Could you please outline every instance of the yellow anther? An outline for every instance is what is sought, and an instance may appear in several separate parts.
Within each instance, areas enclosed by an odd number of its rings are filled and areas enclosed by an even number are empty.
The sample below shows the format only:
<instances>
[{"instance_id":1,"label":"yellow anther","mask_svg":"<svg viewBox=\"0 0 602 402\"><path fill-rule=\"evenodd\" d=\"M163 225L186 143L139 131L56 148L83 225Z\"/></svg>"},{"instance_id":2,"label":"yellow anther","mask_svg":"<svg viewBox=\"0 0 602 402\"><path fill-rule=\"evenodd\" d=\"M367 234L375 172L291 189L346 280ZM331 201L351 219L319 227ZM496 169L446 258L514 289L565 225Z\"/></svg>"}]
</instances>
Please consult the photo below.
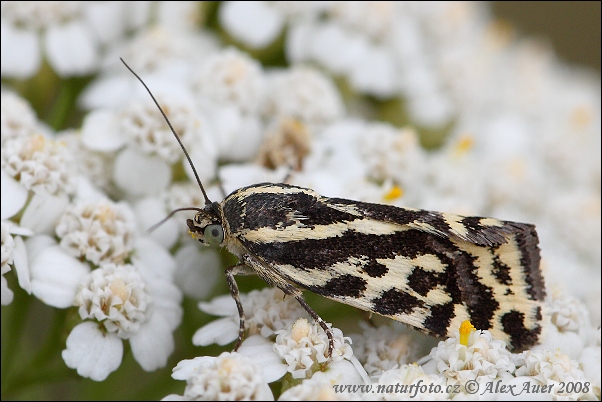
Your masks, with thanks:
<instances>
[{"instance_id":1,"label":"yellow anther","mask_svg":"<svg viewBox=\"0 0 602 402\"><path fill-rule=\"evenodd\" d=\"M464 135L459 138L457 143L455 147L455 149L458 154L462 154L468 152L474 145L474 140L472 136L468 135Z\"/></svg>"},{"instance_id":2,"label":"yellow anther","mask_svg":"<svg viewBox=\"0 0 602 402\"><path fill-rule=\"evenodd\" d=\"M384 198L385 201L392 201L399 198L403 196L403 190L398 186L393 186L389 192L385 194L383 198Z\"/></svg>"},{"instance_id":3,"label":"yellow anther","mask_svg":"<svg viewBox=\"0 0 602 402\"><path fill-rule=\"evenodd\" d=\"M476 330L469 320L466 320L462 322L462 323L459 330L460 336L460 344L465 345L463 346L468 346L468 342L470 334L474 331Z\"/></svg>"}]
</instances>

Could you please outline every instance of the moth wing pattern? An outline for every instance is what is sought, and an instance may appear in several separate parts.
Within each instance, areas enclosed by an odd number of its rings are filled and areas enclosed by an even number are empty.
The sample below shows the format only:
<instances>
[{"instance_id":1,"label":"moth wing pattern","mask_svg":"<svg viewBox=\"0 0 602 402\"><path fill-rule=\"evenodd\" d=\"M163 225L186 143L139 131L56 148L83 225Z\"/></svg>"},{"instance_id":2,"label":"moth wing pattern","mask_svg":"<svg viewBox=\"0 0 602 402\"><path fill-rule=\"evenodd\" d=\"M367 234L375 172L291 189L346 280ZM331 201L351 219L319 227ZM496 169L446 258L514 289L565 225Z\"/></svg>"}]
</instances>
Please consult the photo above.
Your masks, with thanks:
<instances>
[{"instance_id":1,"label":"moth wing pattern","mask_svg":"<svg viewBox=\"0 0 602 402\"><path fill-rule=\"evenodd\" d=\"M312 190L284 184L263 183L239 189L227 197L221 204L224 220L228 226L230 251L240 256L246 253L260 258L267 271L258 274L272 285L283 286L282 280L326 297L406 323L431 335L451 336L464 320L469 320L477 329L489 329L497 339L503 339L515 350L537 343L541 330L541 302L545 296L544 284L540 269L540 260L537 234L533 225L498 220L490 218L470 217L324 197Z\"/></svg>"}]
</instances>

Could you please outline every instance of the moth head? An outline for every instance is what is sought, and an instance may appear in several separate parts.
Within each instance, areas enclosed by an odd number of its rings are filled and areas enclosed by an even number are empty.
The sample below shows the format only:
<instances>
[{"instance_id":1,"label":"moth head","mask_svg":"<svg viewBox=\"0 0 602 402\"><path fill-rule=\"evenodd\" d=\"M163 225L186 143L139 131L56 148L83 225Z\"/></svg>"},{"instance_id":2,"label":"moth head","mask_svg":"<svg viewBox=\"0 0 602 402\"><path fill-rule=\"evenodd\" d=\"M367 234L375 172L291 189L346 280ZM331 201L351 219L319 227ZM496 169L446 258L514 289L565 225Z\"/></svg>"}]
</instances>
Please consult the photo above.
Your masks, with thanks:
<instances>
[{"instance_id":1,"label":"moth head","mask_svg":"<svg viewBox=\"0 0 602 402\"><path fill-rule=\"evenodd\" d=\"M206 207L202 210L199 210L193 219L188 219L187 224L191 236L206 245L213 245L217 246L221 245L224 240L224 229L219 212L219 205L215 202Z\"/></svg>"}]
</instances>

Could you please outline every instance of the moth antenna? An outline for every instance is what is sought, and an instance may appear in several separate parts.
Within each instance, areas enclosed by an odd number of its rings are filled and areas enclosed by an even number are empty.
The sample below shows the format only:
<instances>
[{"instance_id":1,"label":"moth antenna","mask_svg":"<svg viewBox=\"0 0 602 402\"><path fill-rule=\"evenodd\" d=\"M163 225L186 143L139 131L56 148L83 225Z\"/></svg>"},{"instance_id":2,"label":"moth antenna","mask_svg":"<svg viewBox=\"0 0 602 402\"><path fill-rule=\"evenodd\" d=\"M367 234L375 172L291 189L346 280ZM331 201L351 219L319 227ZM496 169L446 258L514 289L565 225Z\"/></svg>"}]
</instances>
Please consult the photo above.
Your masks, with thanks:
<instances>
[{"instance_id":1,"label":"moth antenna","mask_svg":"<svg viewBox=\"0 0 602 402\"><path fill-rule=\"evenodd\" d=\"M206 193L196 170L188 153L176 132L175 131L166 115L148 87L144 82L127 64L121 57L120 59L122 62L135 77L140 81L147 91L158 108L178 142L186 157L191 167L196 179L199 186L203 194L205 201L205 205L210 205L211 203ZM172 215L170 214L168 218Z\"/></svg>"},{"instance_id":2,"label":"moth antenna","mask_svg":"<svg viewBox=\"0 0 602 402\"><path fill-rule=\"evenodd\" d=\"M176 213L182 211L193 210L199 212L204 210L200 208L191 207L187 207L185 208L179 208L172 211L163 219L149 228L148 231L150 233L165 222L170 218Z\"/></svg>"}]
</instances>

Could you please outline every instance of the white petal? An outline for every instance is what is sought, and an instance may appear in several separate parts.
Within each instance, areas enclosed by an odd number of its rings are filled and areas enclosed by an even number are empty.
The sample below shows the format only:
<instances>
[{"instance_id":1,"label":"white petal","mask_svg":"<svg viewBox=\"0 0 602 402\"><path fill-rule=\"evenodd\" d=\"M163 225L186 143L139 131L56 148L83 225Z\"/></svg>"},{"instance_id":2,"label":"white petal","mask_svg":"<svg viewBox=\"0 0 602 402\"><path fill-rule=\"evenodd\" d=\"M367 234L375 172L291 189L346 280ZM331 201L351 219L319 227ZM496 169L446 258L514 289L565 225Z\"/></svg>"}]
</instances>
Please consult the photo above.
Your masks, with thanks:
<instances>
[{"instance_id":1,"label":"white petal","mask_svg":"<svg viewBox=\"0 0 602 402\"><path fill-rule=\"evenodd\" d=\"M258 152L263 136L263 129L260 120L257 116L246 116L237 109L233 107L224 107L222 108L216 108L212 117L215 129L215 134L218 141L220 152L220 156L229 161L244 161L252 158Z\"/></svg>"},{"instance_id":2,"label":"white petal","mask_svg":"<svg viewBox=\"0 0 602 402\"><path fill-rule=\"evenodd\" d=\"M385 47L370 47L366 55L358 62L354 64L354 67L349 78L352 85L357 89L361 91L366 91L377 96L384 97L389 97L395 94L398 89L397 75L393 55Z\"/></svg>"},{"instance_id":3,"label":"white petal","mask_svg":"<svg viewBox=\"0 0 602 402\"><path fill-rule=\"evenodd\" d=\"M2 275L0 278L0 302L2 306L7 305L11 303L14 297L14 292L9 288L8 287L6 278Z\"/></svg>"},{"instance_id":4,"label":"white petal","mask_svg":"<svg viewBox=\"0 0 602 402\"><path fill-rule=\"evenodd\" d=\"M170 253L153 239L146 237L140 237L136 239L135 244L136 253L133 260L139 260L142 264L141 272L145 279L153 279L158 278L169 281L172 280L176 265L175 260Z\"/></svg>"},{"instance_id":5,"label":"white petal","mask_svg":"<svg viewBox=\"0 0 602 402\"><path fill-rule=\"evenodd\" d=\"M62 356L67 366L76 369L80 376L90 378L95 381L102 381L106 379L109 374L117 369L121 363L123 352L123 345L122 340L111 334L107 334L99 331L97 323L89 322L83 322L75 327L67 338L66 349L62 351Z\"/></svg>"},{"instance_id":6,"label":"white petal","mask_svg":"<svg viewBox=\"0 0 602 402\"><path fill-rule=\"evenodd\" d=\"M45 250L46 248L57 245L57 241L51 236L42 234L43 235L36 235L26 240L26 246L28 258L28 263L35 261L41 252Z\"/></svg>"},{"instance_id":7,"label":"white petal","mask_svg":"<svg viewBox=\"0 0 602 402\"><path fill-rule=\"evenodd\" d=\"M308 59L311 41L314 29L314 25L305 21L300 21L288 27L285 47L286 57L290 64L294 64L302 62Z\"/></svg>"},{"instance_id":8,"label":"white petal","mask_svg":"<svg viewBox=\"0 0 602 402\"><path fill-rule=\"evenodd\" d=\"M234 300L230 294L227 294L216 297L209 302L199 302L199 309L204 312L211 315L220 316L232 316L238 314L237 308Z\"/></svg>"},{"instance_id":9,"label":"white petal","mask_svg":"<svg viewBox=\"0 0 602 402\"><path fill-rule=\"evenodd\" d=\"M153 314L161 316L165 324L172 330L173 330L179 326L182 320L183 311L181 306L182 296L181 290L176 286L170 282L159 280L153 280L147 282L150 291L153 297L154 305L154 312Z\"/></svg>"},{"instance_id":10,"label":"white petal","mask_svg":"<svg viewBox=\"0 0 602 402\"><path fill-rule=\"evenodd\" d=\"M130 338L130 343L133 354L136 360L145 371L152 371L165 366L168 358L174 350L174 344L173 335L168 325L163 320L163 316L154 313L148 322L142 325L138 333Z\"/></svg>"},{"instance_id":11,"label":"white petal","mask_svg":"<svg viewBox=\"0 0 602 402\"><path fill-rule=\"evenodd\" d=\"M32 30L23 30L14 28L12 25L2 22L1 25L1 56L0 63L2 76L10 76L18 78L26 78L32 76L39 68L41 60L41 56L37 33Z\"/></svg>"},{"instance_id":12,"label":"white petal","mask_svg":"<svg viewBox=\"0 0 602 402\"><path fill-rule=\"evenodd\" d=\"M34 194L23 214L20 223L22 227L31 229L35 233L44 233L49 234L54 232L55 225L61 215L69 204L69 200L66 194L60 195L38 194Z\"/></svg>"},{"instance_id":13,"label":"white petal","mask_svg":"<svg viewBox=\"0 0 602 402\"><path fill-rule=\"evenodd\" d=\"M25 290L29 294L31 294L31 286L29 266L28 261L27 250L24 242L21 237L14 237L15 244L14 255L14 267L17 274L20 287Z\"/></svg>"},{"instance_id":14,"label":"white petal","mask_svg":"<svg viewBox=\"0 0 602 402\"><path fill-rule=\"evenodd\" d=\"M10 176L2 169L0 171L0 187L1 191L0 195L1 199L0 208L0 219L5 220L17 214L23 207L27 201L28 191Z\"/></svg>"},{"instance_id":15,"label":"white petal","mask_svg":"<svg viewBox=\"0 0 602 402\"><path fill-rule=\"evenodd\" d=\"M93 184L89 177L80 174L76 178L76 185L75 198L79 201L84 201L99 202L102 200L106 199L107 196Z\"/></svg>"},{"instance_id":16,"label":"white petal","mask_svg":"<svg viewBox=\"0 0 602 402\"><path fill-rule=\"evenodd\" d=\"M231 35L241 42L255 48L262 48L268 45L275 40L282 28L284 21L283 17L273 8L268 6L263 1L233 1L224 3L220 8L220 22Z\"/></svg>"},{"instance_id":17,"label":"white petal","mask_svg":"<svg viewBox=\"0 0 602 402\"><path fill-rule=\"evenodd\" d=\"M89 84L80 96L78 100L78 105L84 109L91 110L102 108L107 108L125 104L130 98L134 83L127 75L114 76L102 77Z\"/></svg>"},{"instance_id":18,"label":"white petal","mask_svg":"<svg viewBox=\"0 0 602 402\"><path fill-rule=\"evenodd\" d=\"M72 75L83 75L90 74L98 67L98 44L93 40L91 32L84 24L83 21L74 21L64 24L51 26L46 33L44 44L48 60L56 72L61 76Z\"/></svg>"},{"instance_id":19,"label":"white petal","mask_svg":"<svg viewBox=\"0 0 602 402\"><path fill-rule=\"evenodd\" d=\"M148 236L160 244L166 249L173 247L178 239L179 235L178 223L174 219L170 219L164 222L149 233L149 229L156 224L164 219L166 215L164 204L158 197L149 197L139 201L135 204L134 211L142 231L146 232Z\"/></svg>"},{"instance_id":20,"label":"white petal","mask_svg":"<svg viewBox=\"0 0 602 402\"><path fill-rule=\"evenodd\" d=\"M185 397L180 395L174 394L170 394L160 400L163 401L188 401L188 398Z\"/></svg>"},{"instance_id":21,"label":"white petal","mask_svg":"<svg viewBox=\"0 0 602 402\"><path fill-rule=\"evenodd\" d=\"M106 44L117 40L123 33L125 24L124 9L127 6L122 2L91 2L86 4L84 10L87 21L100 41Z\"/></svg>"},{"instance_id":22,"label":"white petal","mask_svg":"<svg viewBox=\"0 0 602 402\"><path fill-rule=\"evenodd\" d=\"M66 308L72 306L76 292L83 278L89 271L89 267L76 259L70 256L59 246L50 246L38 253L36 258L32 260L30 265L31 271L31 285L32 293L43 302L49 305L59 308Z\"/></svg>"},{"instance_id":23,"label":"white petal","mask_svg":"<svg viewBox=\"0 0 602 402\"><path fill-rule=\"evenodd\" d=\"M217 282L218 278L223 276L223 271L220 270L221 264L221 260L218 250L214 248L203 247L197 244L188 244L177 251L175 257L177 266L174 280L183 291L187 295L196 299L203 299L209 296L214 289Z\"/></svg>"},{"instance_id":24,"label":"white petal","mask_svg":"<svg viewBox=\"0 0 602 402\"><path fill-rule=\"evenodd\" d=\"M172 378L179 380L186 380L192 375L197 372L204 367L210 366L215 359L215 357L209 356L202 356L191 359L187 359L180 361L172 371Z\"/></svg>"},{"instance_id":25,"label":"white petal","mask_svg":"<svg viewBox=\"0 0 602 402\"><path fill-rule=\"evenodd\" d=\"M259 335L254 335L244 340L244 341L238 351L242 355L251 358L255 364L262 368L264 377L268 383L276 381L286 374L287 370L287 366L273 349L274 344L263 337Z\"/></svg>"},{"instance_id":26,"label":"white petal","mask_svg":"<svg viewBox=\"0 0 602 402\"><path fill-rule=\"evenodd\" d=\"M114 112L107 110L97 110L88 114L83 121L81 141L89 149L102 152L108 152L115 151L125 144L125 140L116 127Z\"/></svg>"},{"instance_id":27,"label":"white petal","mask_svg":"<svg viewBox=\"0 0 602 402\"><path fill-rule=\"evenodd\" d=\"M27 236L32 236L35 234L32 230L25 228L19 226L15 224L11 224L10 231L10 233L13 235L29 237Z\"/></svg>"},{"instance_id":28,"label":"white petal","mask_svg":"<svg viewBox=\"0 0 602 402\"><path fill-rule=\"evenodd\" d=\"M225 317L227 318L218 319L198 329L193 336L192 343L197 346L205 346L216 343L222 346L232 342L238 338L239 322L231 317Z\"/></svg>"},{"instance_id":29,"label":"white petal","mask_svg":"<svg viewBox=\"0 0 602 402\"><path fill-rule=\"evenodd\" d=\"M364 383L364 381L354 365L350 361L346 360L341 360L337 362L332 362L328 364L328 369L323 373L335 383L362 384Z\"/></svg>"},{"instance_id":30,"label":"white petal","mask_svg":"<svg viewBox=\"0 0 602 402\"><path fill-rule=\"evenodd\" d=\"M142 154L129 148L127 148L118 155L115 162L113 175L115 182L121 189L130 194L137 196L158 194L168 186L171 180L171 168L165 161L157 157L151 157Z\"/></svg>"}]
</instances>

